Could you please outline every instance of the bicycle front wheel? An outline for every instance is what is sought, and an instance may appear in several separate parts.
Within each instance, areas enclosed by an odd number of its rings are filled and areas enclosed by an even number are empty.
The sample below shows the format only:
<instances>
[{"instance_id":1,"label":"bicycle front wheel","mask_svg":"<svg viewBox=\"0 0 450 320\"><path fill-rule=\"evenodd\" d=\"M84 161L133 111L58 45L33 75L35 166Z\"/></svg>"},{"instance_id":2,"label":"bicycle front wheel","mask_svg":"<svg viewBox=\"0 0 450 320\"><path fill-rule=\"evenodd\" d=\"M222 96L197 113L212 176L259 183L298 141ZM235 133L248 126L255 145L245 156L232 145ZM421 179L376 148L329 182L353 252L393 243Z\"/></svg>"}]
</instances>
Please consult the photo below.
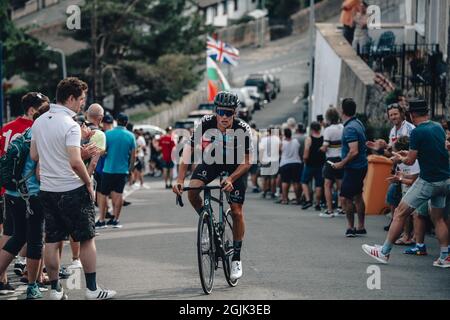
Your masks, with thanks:
<instances>
[{"instance_id":1,"label":"bicycle front wheel","mask_svg":"<svg viewBox=\"0 0 450 320\"><path fill-rule=\"evenodd\" d=\"M209 214L205 211L200 215L199 219L198 228L197 247L198 259L199 273L202 287L205 294L210 294L212 291L214 283L215 269L215 263L214 242L213 231L209 220Z\"/></svg>"},{"instance_id":2,"label":"bicycle front wheel","mask_svg":"<svg viewBox=\"0 0 450 320\"><path fill-rule=\"evenodd\" d=\"M233 222L231 213L231 209L228 209L224 215L224 219L223 246L224 250L223 265L224 272L226 280L230 287L234 287L238 284L238 280L233 280L230 278L231 268L232 257L234 252L233 241Z\"/></svg>"}]
</instances>

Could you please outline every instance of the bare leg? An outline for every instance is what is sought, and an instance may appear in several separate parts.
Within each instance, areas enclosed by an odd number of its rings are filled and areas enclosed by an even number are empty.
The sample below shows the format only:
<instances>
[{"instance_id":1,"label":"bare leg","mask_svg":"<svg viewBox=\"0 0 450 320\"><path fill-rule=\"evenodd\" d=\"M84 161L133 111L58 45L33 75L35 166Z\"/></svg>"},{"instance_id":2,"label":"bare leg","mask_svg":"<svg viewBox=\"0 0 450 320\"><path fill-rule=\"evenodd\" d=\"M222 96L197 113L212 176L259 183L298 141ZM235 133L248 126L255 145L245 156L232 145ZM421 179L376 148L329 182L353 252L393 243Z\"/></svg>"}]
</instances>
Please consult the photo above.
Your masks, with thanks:
<instances>
[{"instance_id":1,"label":"bare leg","mask_svg":"<svg viewBox=\"0 0 450 320\"><path fill-rule=\"evenodd\" d=\"M349 229L353 229L354 227L354 210L353 201L344 197L341 199L343 208L346 214L347 222L347 228Z\"/></svg>"},{"instance_id":2,"label":"bare leg","mask_svg":"<svg viewBox=\"0 0 450 320\"><path fill-rule=\"evenodd\" d=\"M59 279L60 257L60 242L56 242L58 243L47 243L46 245L44 258L45 260L45 264L49 278L50 281L58 280Z\"/></svg>"},{"instance_id":3,"label":"bare leg","mask_svg":"<svg viewBox=\"0 0 450 320\"><path fill-rule=\"evenodd\" d=\"M5 274L5 279L6 277L6 271L8 267L14 259L14 255L13 255L6 251L2 249L1 251L0 249L0 272L1 274ZM1 281L0 282L5 283L7 283L7 279L5 280L1 279Z\"/></svg>"},{"instance_id":4,"label":"bare leg","mask_svg":"<svg viewBox=\"0 0 450 320\"><path fill-rule=\"evenodd\" d=\"M0 237L0 250L1 250L11 237L6 235L2 235L4 236ZM7 275L5 271L1 272L0 273L0 282L5 283L7 283L8 280ZM2 270L1 266L0 269L1 270ZM6 268L5 269L6 271Z\"/></svg>"},{"instance_id":5,"label":"bare leg","mask_svg":"<svg viewBox=\"0 0 450 320\"><path fill-rule=\"evenodd\" d=\"M302 182L302 187L303 193L305 197L305 199L308 203L309 202L311 201L311 197L309 188L308 184L303 184Z\"/></svg>"},{"instance_id":6,"label":"bare leg","mask_svg":"<svg viewBox=\"0 0 450 320\"><path fill-rule=\"evenodd\" d=\"M332 189L333 181L328 179L325 179L324 187L324 191L327 205L327 208L331 213L333 209L332 200Z\"/></svg>"},{"instance_id":7,"label":"bare leg","mask_svg":"<svg viewBox=\"0 0 450 320\"><path fill-rule=\"evenodd\" d=\"M70 243L72 254L72 260L78 260L80 257L80 242L75 242L70 236Z\"/></svg>"},{"instance_id":8,"label":"bare leg","mask_svg":"<svg viewBox=\"0 0 450 320\"><path fill-rule=\"evenodd\" d=\"M320 205L322 197L322 187L316 187L315 191L316 205Z\"/></svg>"},{"instance_id":9,"label":"bare leg","mask_svg":"<svg viewBox=\"0 0 450 320\"><path fill-rule=\"evenodd\" d=\"M232 216L233 220L233 240L236 241L242 241L244 237L245 229L245 225L243 211L242 204L240 204L232 203L230 207L231 207Z\"/></svg>"},{"instance_id":10,"label":"bare leg","mask_svg":"<svg viewBox=\"0 0 450 320\"><path fill-rule=\"evenodd\" d=\"M113 212L115 219L115 220L119 220L121 214L121 210L123 205L123 195L119 193L113 192L112 191L111 195L113 206Z\"/></svg>"},{"instance_id":11,"label":"bare leg","mask_svg":"<svg viewBox=\"0 0 450 320\"><path fill-rule=\"evenodd\" d=\"M410 215L411 215L414 210L414 209L409 207L406 203L402 202L401 202L397 208L396 208L392 222L388 232L387 239L388 242L393 243L397 240L401 233L403 229L406 218Z\"/></svg>"},{"instance_id":12,"label":"bare leg","mask_svg":"<svg viewBox=\"0 0 450 320\"><path fill-rule=\"evenodd\" d=\"M192 190L188 191L188 198L190 202L193 207L197 212L201 210L203 206L203 201L200 195L200 191L198 190ZM192 179L189 186L194 188L199 187L201 187L205 185L203 181L196 179L193 180Z\"/></svg>"},{"instance_id":13,"label":"bare leg","mask_svg":"<svg viewBox=\"0 0 450 320\"><path fill-rule=\"evenodd\" d=\"M97 193L97 202L99 209L99 221L103 222L105 219L107 211L107 196L104 195L98 192Z\"/></svg>"},{"instance_id":14,"label":"bare leg","mask_svg":"<svg viewBox=\"0 0 450 320\"><path fill-rule=\"evenodd\" d=\"M299 205L301 201L301 197L302 193L301 190L300 185L299 183L294 183L293 186L294 186L294 190L296 197L297 202Z\"/></svg>"},{"instance_id":15,"label":"bare leg","mask_svg":"<svg viewBox=\"0 0 450 320\"><path fill-rule=\"evenodd\" d=\"M361 230L365 228L365 205L362 194L361 194L354 197L354 201L358 218L358 230Z\"/></svg>"},{"instance_id":16,"label":"bare leg","mask_svg":"<svg viewBox=\"0 0 450 320\"><path fill-rule=\"evenodd\" d=\"M290 184L288 183L282 183L282 199L283 203L288 203L288 195Z\"/></svg>"},{"instance_id":17,"label":"bare leg","mask_svg":"<svg viewBox=\"0 0 450 320\"><path fill-rule=\"evenodd\" d=\"M96 272L96 247L94 238L89 240L80 242L80 259L83 266L84 273L92 273Z\"/></svg>"},{"instance_id":18,"label":"bare leg","mask_svg":"<svg viewBox=\"0 0 450 320\"><path fill-rule=\"evenodd\" d=\"M417 243L424 244L425 236L425 230L426 226L424 218L417 214L414 214L413 218L414 224L414 232L415 242Z\"/></svg>"},{"instance_id":19,"label":"bare leg","mask_svg":"<svg viewBox=\"0 0 450 320\"><path fill-rule=\"evenodd\" d=\"M448 247L449 243L448 240L449 234L446 221L444 220L443 213L443 209L433 208L431 208L430 213L431 218L435 227L436 236L437 236L440 246L441 247Z\"/></svg>"}]
</instances>

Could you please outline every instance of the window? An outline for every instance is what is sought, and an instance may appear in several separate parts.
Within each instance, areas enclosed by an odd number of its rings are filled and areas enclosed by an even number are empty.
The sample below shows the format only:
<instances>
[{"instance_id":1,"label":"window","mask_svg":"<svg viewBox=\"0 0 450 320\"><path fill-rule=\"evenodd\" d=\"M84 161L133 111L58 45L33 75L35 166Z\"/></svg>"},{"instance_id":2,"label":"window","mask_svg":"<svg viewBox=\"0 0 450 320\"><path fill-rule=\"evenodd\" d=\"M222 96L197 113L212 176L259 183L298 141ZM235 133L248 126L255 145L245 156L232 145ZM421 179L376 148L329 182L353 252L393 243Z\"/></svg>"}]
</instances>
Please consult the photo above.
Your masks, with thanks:
<instances>
[{"instance_id":1,"label":"window","mask_svg":"<svg viewBox=\"0 0 450 320\"><path fill-rule=\"evenodd\" d=\"M218 14L218 5L216 4L212 7L213 17L216 17Z\"/></svg>"},{"instance_id":2,"label":"window","mask_svg":"<svg viewBox=\"0 0 450 320\"><path fill-rule=\"evenodd\" d=\"M234 10L237 11L238 11L238 0L234 0Z\"/></svg>"},{"instance_id":3,"label":"window","mask_svg":"<svg viewBox=\"0 0 450 320\"><path fill-rule=\"evenodd\" d=\"M228 11L228 4L227 0L226 0L224 1L223 2L223 15L227 15Z\"/></svg>"},{"instance_id":4,"label":"window","mask_svg":"<svg viewBox=\"0 0 450 320\"><path fill-rule=\"evenodd\" d=\"M425 27L426 9L426 5L427 1L421 0L417 0L416 3L417 13L416 18L416 22L415 26L416 30L421 36L425 36Z\"/></svg>"}]
</instances>

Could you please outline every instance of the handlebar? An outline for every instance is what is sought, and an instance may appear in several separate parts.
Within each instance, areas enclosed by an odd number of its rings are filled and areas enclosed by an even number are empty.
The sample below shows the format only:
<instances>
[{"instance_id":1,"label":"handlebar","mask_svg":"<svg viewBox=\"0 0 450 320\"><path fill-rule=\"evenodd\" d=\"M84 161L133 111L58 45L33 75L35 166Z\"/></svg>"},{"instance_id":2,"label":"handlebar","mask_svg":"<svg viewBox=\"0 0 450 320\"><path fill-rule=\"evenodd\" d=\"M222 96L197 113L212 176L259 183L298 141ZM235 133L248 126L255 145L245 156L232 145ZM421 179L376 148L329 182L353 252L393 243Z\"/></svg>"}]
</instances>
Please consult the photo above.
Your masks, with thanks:
<instances>
[{"instance_id":1,"label":"handlebar","mask_svg":"<svg viewBox=\"0 0 450 320\"><path fill-rule=\"evenodd\" d=\"M222 189L222 186L203 186L201 187L189 187L183 188L183 191L196 190L202 190L200 191L207 190L217 190ZM184 205L181 195L177 195L176 198L176 205L178 205L181 207L185 206Z\"/></svg>"}]
</instances>

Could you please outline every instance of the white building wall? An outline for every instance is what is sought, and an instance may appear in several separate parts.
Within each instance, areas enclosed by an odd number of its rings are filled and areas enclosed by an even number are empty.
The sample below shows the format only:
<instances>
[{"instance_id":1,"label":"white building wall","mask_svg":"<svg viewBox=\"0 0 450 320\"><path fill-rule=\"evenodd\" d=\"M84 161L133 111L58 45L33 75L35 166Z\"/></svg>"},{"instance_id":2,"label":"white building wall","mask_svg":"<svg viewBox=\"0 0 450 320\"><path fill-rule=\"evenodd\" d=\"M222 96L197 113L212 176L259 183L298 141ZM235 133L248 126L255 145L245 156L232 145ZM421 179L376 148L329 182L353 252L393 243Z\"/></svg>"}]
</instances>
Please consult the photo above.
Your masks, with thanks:
<instances>
[{"instance_id":1,"label":"white building wall","mask_svg":"<svg viewBox=\"0 0 450 320\"><path fill-rule=\"evenodd\" d=\"M316 116L320 114L325 115L326 111L330 105L336 106L338 102L341 68L342 61L319 31L317 29L316 36L316 40L314 81L312 115L312 119L316 119Z\"/></svg>"}]
</instances>

